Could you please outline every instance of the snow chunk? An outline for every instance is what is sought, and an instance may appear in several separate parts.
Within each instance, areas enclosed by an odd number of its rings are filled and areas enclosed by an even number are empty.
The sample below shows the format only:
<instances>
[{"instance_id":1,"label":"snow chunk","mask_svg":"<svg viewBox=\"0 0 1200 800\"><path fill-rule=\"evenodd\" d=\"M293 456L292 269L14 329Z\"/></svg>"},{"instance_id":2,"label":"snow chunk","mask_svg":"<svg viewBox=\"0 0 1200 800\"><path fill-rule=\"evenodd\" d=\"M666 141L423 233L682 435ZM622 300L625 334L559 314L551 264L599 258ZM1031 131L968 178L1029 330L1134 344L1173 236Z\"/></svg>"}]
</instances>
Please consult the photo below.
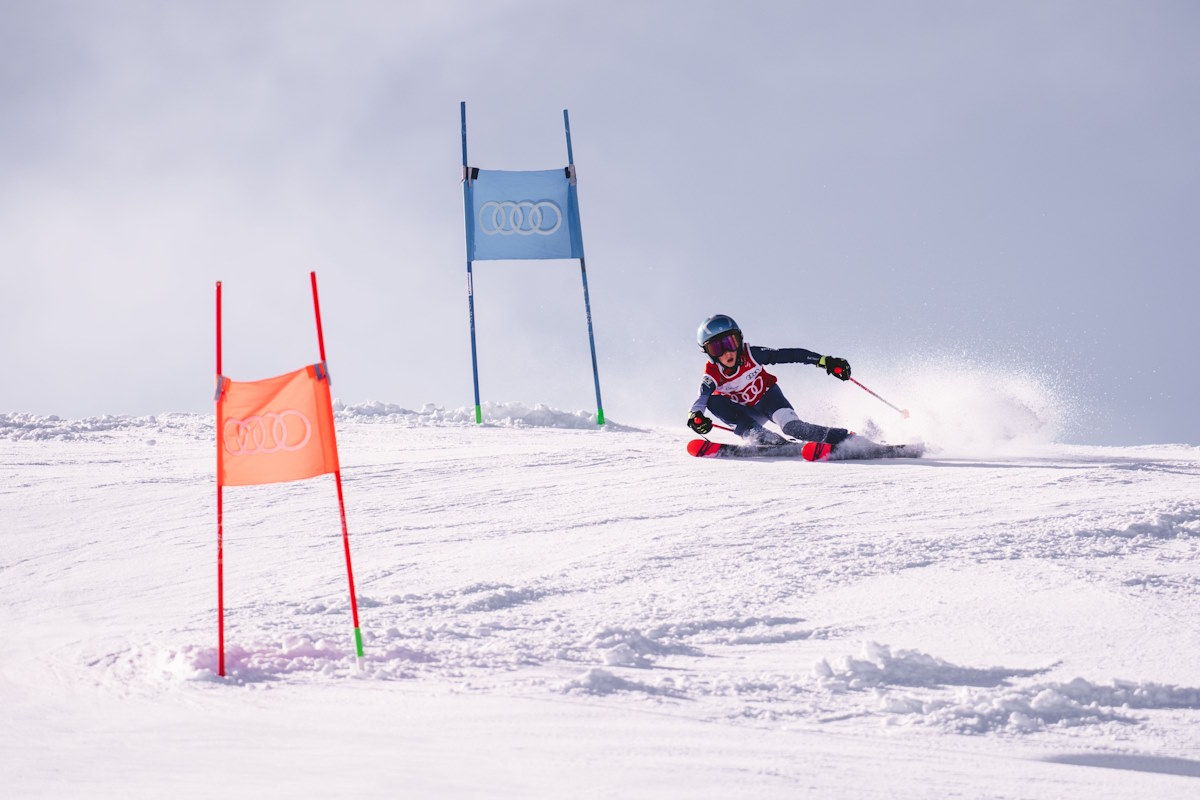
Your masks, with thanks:
<instances>
[{"instance_id":1,"label":"snow chunk","mask_svg":"<svg viewBox=\"0 0 1200 800\"><path fill-rule=\"evenodd\" d=\"M671 679L665 679L656 685L625 679L607 670L599 668L591 668L577 678L567 682L561 686L562 691L567 693L576 692L602 696L620 692L639 692L651 695L676 697L680 694Z\"/></svg>"},{"instance_id":2,"label":"snow chunk","mask_svg":"<svg viewBox=\"0 0 1200 800\"><path fill-rule=\"evenodd\" d=\"M1018 670L1001 668L981 669L958 666L918 651L904 650L893 653L888 646L873 642L866 642L859 658L845 657L832 666L824 659L813 666L813 673L825 688L835 691L857 690L875 687L893 685L917 687L931 687L948 685L965 686L995 686L1004 683L1011 678L1038 674L1045 670Z\"/></svg>"},{"instance_id":3,"label":"snow chunk","mask_svg":"<svg viewBox=\"0 0 1200 800\"><path fill-rule=\"evenodd\" d=\"M608 627L599 630L592 636L592 645L598 651L604 663L610 666L624 666L644 668L652 666L655 657L670 654L685 654L694 655L700 652L689 646L681 644L669 644L642 634L640 630Z\"/></svg>"}]
</instances>

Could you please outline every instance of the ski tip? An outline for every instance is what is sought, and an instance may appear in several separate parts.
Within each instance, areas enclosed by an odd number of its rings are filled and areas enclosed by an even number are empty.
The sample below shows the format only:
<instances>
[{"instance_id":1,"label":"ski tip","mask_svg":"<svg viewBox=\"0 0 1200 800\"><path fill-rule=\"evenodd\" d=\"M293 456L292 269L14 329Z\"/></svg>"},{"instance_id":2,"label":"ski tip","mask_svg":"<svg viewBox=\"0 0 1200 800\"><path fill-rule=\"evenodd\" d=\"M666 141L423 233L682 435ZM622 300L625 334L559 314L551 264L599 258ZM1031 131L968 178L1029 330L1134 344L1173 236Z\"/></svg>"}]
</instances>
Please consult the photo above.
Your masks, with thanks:
<instances>
[{"instance_id":1,"label":"ski tip","mask_svg":"<svg viewBox=\"0 0 1200 800\"><path fill-rule=\"evenodd\" d=\"M688 443L687 448L690 455L697 457L715 457L722 446L717 443L701 439L694 439Z\"/></svg>"},{"instance_id":2,"label":"ski tip","mask_svg":"<svg viewBox=\"0 0 1200 800\"><path fill-rule=\"evenodd\" d=\"M806 460L814 462L828 459L833 448L829 444L813 442L806 442L802 448L801 455Z\"/></svg>"}]
</instances>

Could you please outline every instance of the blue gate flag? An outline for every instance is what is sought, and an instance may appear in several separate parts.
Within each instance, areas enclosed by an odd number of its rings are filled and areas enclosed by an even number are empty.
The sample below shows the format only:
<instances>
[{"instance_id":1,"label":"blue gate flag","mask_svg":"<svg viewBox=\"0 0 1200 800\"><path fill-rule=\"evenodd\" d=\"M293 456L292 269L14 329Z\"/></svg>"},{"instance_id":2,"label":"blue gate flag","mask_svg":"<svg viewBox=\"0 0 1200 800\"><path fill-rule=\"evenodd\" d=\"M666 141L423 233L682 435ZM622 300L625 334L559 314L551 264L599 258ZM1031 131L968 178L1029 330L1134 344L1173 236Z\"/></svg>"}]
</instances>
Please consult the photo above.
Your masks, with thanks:
<instances>
[{"instance_id":1,"label":"blue gate flag","mask_svg":"<svg viewBox=\"0 0 1200 800\"><path fill-rule=\"evenodd\" d=\"M570 176L570 167L555 170L527 171L470 170L468 176L472 210L473 230L468 238L470 260L578 259L584 257L576 191Z\"/></svg>"}]
</instances>

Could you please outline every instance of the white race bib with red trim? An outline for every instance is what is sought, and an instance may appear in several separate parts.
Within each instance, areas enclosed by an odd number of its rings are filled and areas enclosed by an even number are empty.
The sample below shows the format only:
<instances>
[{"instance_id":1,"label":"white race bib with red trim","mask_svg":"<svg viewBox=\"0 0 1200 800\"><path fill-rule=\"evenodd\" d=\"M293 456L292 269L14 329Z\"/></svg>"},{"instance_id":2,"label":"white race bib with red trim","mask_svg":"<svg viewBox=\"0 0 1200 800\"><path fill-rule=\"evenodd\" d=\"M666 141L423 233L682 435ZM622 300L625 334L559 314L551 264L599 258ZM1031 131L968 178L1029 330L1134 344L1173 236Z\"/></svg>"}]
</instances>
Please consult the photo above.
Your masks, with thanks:
<instances>
[{"instance_id":1,"label":"white race bib with red trim","mask_svg":"<svg viewBox=\"0 0 1200 800\"><path fill-rule=\"evenodd\" d=\"M742 344L741 355L738 370L732 375L727 375L720 366L711 362L706 365L706 373L716 384L715 394L727 396L736 403L747 406L754 406L766 391L777 383L777 379L753 359L746 344Z\"/></svg>"}]
</instances>

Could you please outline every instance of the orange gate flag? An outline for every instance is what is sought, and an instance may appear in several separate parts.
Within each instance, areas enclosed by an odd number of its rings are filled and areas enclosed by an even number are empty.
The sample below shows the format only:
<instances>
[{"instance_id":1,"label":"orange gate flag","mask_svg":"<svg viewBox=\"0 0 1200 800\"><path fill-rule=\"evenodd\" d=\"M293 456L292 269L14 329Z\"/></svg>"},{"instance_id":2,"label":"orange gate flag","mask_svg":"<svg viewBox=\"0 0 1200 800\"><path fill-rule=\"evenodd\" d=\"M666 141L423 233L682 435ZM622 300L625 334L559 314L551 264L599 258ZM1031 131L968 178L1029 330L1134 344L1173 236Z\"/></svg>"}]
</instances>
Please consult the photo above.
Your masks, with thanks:
<instances>
[{"instance_id":1,"label":"orange gate flag","mask_svg":"<svg viewBox=\"0 0 1200 800\"><path fill-rule=\"evenodd\" d=\"M323 362L281 376L253 382L238 382L219 376L217 415L218 458L217 473L218 484L224 486L265 484L298 480L339 471L332 404L327 369Z\"/></svg>"}]
</instances>

